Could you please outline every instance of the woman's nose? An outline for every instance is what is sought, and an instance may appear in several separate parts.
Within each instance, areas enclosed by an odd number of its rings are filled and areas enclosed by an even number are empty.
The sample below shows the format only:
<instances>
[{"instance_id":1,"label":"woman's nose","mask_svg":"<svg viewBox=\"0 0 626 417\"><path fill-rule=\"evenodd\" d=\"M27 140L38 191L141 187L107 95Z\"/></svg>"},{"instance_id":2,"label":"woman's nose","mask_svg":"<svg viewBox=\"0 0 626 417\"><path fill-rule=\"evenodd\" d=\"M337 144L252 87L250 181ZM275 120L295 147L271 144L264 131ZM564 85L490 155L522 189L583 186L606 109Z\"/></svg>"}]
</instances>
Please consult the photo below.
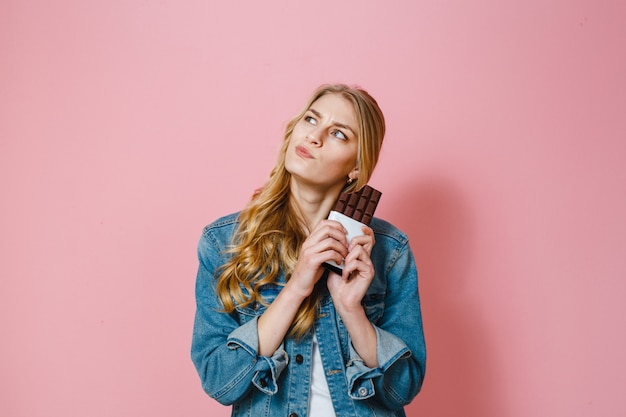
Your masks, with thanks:
<instances>
[{"instance_id":1,"label":"woman's nose","mask_svg":"<svg viewBox=\"0 0 626 417\"><path fill-rule=\"evenodd\" d=\"M320 144L320 134L317 128L313 130L311 130L307 135L307 139L310 143L315 144Z\"/></svg>"}]
</instances>

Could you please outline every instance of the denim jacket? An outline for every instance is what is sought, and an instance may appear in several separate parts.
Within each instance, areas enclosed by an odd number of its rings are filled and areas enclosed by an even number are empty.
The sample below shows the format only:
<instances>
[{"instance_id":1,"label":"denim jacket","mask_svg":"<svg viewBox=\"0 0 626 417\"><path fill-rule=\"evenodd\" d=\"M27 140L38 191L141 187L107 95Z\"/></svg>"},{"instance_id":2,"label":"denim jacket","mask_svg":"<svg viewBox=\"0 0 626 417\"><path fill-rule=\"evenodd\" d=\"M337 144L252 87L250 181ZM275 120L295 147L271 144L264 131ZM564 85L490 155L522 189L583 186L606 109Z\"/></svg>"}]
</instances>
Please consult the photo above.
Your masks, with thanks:
<instances>
[{"instance_id":1,"label":"denim jacket","mask_svg":"<svg viewBox=\"0 0 626 417\"><path fill-rule=\"evenodd\" d=\"M403 409L420 391L425 371L425 349L418 291L417 274L407 236L384 220L373 218L370 227L375 231L375 244L370 256L375 268L375 276L362 302L367 316L376 330L379 368L368 368L353 347L348 333L327 292L322 296L314 329L335 411L339 417L390 416L405 416ZM230 214L205 227L198 246L199 266L196 287L197 307L194 326L191 355L206 393L224 405L233 405L232 416L262 417L266 416L307 417L312 357L312 332L298 340L287 335L273 356L258 356L257 320L267 307L258 302L229 314L223 311L215 290L218 269L228 258L224 251L230 244L238 223L237 214ZM261 288L264 301L270 304L281 290L280 284Z\"/></svg>"}]
</instances>

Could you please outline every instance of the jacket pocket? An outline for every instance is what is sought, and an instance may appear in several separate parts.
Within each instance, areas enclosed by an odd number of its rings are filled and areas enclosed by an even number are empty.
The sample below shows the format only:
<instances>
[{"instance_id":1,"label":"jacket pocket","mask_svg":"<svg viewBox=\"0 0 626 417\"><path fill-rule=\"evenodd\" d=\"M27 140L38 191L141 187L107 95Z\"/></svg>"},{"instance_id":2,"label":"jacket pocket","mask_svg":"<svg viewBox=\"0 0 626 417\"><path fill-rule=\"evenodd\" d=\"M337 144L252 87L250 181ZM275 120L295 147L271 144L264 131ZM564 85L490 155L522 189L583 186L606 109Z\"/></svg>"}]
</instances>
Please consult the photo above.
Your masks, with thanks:
<instances>
[{"instance_id":1,"label":"jacket pocket","mask_svg":"<svg viewBox=\"0 0 626 417\"><path fill-rule=\"evenodd\" d=\"M256 316L260 316L274 300L282 288L282 286L281 286L271 284L265 285L259 290L262 300L255 301L243 307L239 306L235 307L242 325L246 323Z\"/></svg>"}]
</instances>

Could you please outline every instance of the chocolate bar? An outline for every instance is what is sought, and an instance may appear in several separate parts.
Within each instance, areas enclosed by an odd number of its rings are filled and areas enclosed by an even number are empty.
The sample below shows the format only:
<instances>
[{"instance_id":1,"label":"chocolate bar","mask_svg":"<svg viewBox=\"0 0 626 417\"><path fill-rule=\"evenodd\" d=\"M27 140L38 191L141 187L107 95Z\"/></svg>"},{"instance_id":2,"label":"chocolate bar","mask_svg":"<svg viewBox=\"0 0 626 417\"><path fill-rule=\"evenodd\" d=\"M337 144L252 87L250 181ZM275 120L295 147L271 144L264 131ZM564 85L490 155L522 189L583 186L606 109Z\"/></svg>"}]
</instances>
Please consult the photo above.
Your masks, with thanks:
<instances>
[{"instance_id":1,"label":"chocolate bar","mask_svg":"<svg viewBox=\"0 0 626 417\"><path fill-rule=\"evenodd\" d=\"M342 193L339 197L333 209L329 214L328 219L339 221L347 230L347 236L348 243L355 236L363 235L362 226L364 225L369 226L382 193L370 186L366 185L358 191L353 193ZM322 264L328 269L339 274L342 274L343 263L340 265L333 261L329 261Z\"/></svg>"},{"instance_id":2,"label":"chocolate bar","mask_svg":"<svg viewBox=\"0 0 626 417\"><path fill-rule=\"evenodd\" d=\"M344 215L364 224L369 226L375 210L381 197L382 193L370 186L366 185L357 192L353 193L342 193L334 206L333 211L344 214Z\"/></svg>"}]
</instances>

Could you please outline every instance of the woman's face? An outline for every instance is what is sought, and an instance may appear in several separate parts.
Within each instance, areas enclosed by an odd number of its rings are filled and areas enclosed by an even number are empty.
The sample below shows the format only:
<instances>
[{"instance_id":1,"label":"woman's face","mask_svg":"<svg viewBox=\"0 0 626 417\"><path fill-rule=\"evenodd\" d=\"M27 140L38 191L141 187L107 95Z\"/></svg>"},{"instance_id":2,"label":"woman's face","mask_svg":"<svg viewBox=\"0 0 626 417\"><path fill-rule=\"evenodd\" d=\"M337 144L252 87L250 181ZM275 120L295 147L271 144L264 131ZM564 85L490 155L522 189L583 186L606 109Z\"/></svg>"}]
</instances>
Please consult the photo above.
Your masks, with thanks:
<instances>
[{"instance_id":1,"label":"woman's face","mask_svg":"<svg viewBox=\"0 0 626 417\"><path fill-rule=\"evenodd\" d=\"M352 103L338 94L330 93L321 97L314 102L294 127L285 158L285 167L295 180L323 188L334 188L343 187L348 177L355 179L357 175L356 166L358 146L358 120Z\"/></svg>"}]
</instances>

